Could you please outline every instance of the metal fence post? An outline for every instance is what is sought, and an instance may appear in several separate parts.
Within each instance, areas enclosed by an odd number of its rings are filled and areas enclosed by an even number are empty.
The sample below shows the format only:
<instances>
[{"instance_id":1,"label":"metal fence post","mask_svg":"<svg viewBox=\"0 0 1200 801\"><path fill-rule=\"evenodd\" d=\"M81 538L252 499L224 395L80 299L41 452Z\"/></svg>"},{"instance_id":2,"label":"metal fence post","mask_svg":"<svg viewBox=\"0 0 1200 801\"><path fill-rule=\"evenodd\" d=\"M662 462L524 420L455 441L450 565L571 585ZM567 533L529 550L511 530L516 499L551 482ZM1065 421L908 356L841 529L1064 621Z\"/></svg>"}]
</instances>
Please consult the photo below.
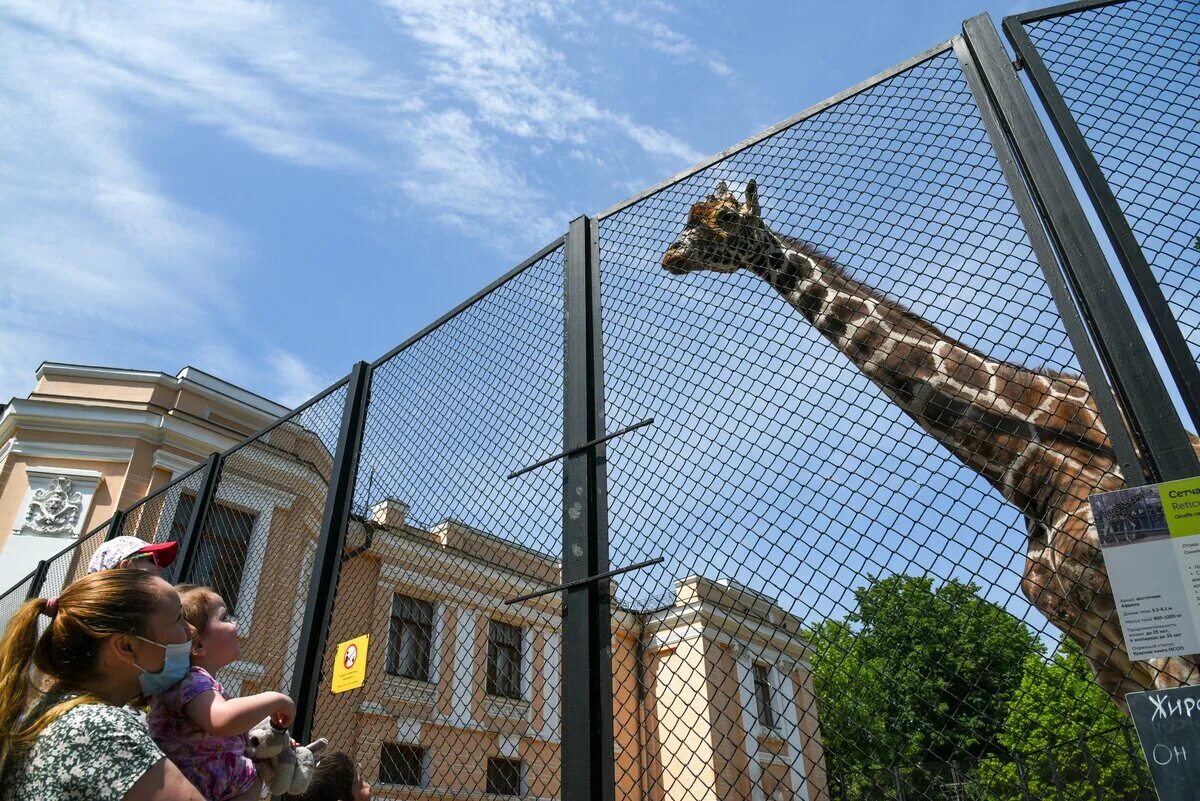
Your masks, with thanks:
<instances>
[{"instance_id":1,"label":"metal fence post","mask_svg":"<svg viewBox=\"0 0 1200 801\"><path fill-rule=\"evenodd\" d=\"M221 464L221 454L214 452L207 458L204 479L194 502L186 529L180 542L178 555L175 564L174 583L181 583L189 580L193 561L208 517L209 508L214 498L219 480Z\"/></svg>"},{"instance_id":2,"label":"metal fence post","mask_svg":"<svg viewBox=\"0 0 1200 801\"><path fill-rule=\"evenodd\" d=\"M614 797L610 591L607 579L579 584L564 590L563 621L563 703L561 761L562 801L611 801ZM602 436L605 430L600 315L599 250L595 220L581 216L571 222L566 242L564 401L563 447L565 451ZM564 585L609 571L605 446L600 444L566 456L563 469L563 545L562 578Z\"/></svg>"},{"instance_id":3,"label":"metal fence post","mask_svg":"<svg viewBox=\"0 0 1200 801\"><path fill-rule=\"evenodd\" d=\"M1065 330L1104 424L1122 472L1131 486L1143 484L1146 470L1104 369L1102 361L1061 269L1056 252L1044 228L1039 211L1022 172L1021 166L1006 135L971 52L964 39L955 42L954 50L971 91L1017 210Z\"/></svg>"},{"instance_id":4,"label":"metal fence post","mask_svg":"<svg viewBox=\"0 0 1200 801\"><path fill-rule=\"evenodd\" d=\"M1147 347L1137 334L1138 328L1079 201L989 16L984 14L963 22L964 38L995 107L1001 125L1010 140L1083 315L1090 328L1103 361L1154 481L1164 481L1200 474L1200 464ZM1131 484L1140 483L1139 477L1126 475Z\"/></svg>"},{"instance_id":5,"label":"metal fence post","mask_svg":"<svg viewBox=\"0 0 1200 801\"><path fill-rule=\"evenodd\" d=\"M121 530L127 513L118 509L113 512L109 522L109 528L105 535L104 541L107 542L121 535Z\"/></svg>"},{"instance_id":6,"label":"metal fence post","mask_svg":"<svg viewBox=\"0 0 1200 801\"><path fill-rule=\"evenodd\" d=\"M40 560L37 565L26 594L26 600L31 600L38 597L48 572L49 560Z\"/></svg>"},{"instance_id":7,"label":"metal fence post","mask_svg":"<svg viewBox=\"0 0 1200 801\"><path fill-rule=\"evenodd\" d=\"M1142 250L1097 160L1036 48L1030 39L1019 17L1009 17L1002 20L1002 25L1067 152L1110 240L1172 376L1178 386L1181 398L1194 426L1200 428L1200 370Z\"/></svg>"},{"instance_id":8,"label":"metal fence post","mask_svg":"<svg viewBox=\"0 0 1200 801\"><path fill-rule=\"evenodd\" d=\"M358 362L350 373L338 441L333 461L321 529L317 541L291 690L296 706L296 716L292 726L292 736L301 742L310 741L323 658L353 497L368 401L371 367L365 362Z\"/></svg>"}]
</instances>

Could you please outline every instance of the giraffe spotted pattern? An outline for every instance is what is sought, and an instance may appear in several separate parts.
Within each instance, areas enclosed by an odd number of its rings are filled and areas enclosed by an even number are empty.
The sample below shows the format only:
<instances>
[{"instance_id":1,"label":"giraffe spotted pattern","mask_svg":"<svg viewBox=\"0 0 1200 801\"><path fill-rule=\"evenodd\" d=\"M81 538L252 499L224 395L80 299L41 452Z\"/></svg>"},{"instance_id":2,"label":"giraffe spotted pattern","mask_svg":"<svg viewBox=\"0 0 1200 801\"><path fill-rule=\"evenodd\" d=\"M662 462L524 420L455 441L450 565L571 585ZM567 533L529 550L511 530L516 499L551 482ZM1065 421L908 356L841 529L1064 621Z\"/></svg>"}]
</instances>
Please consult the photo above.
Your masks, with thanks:
<instances>
[{"instance_id":1,"label":"giraffe spotted pattern","mask_svg":"<svg viewBox=\"0 0 1200 801\"><path fill-rule=\"evenodd\" d=\"M850 277L834 260L811 244L777 234L763 221L755 180L748 182L743 203L722 182L711 195L691 208L686 226L661 259L663 268L678 276L697 271L731 273L744 268L765 281L923 429L966 466L980 475L1025 516L1027 527L1027 559L1020 588L1032 604L1082 647L1100 684L1123 709L1127 692L1200 683L1196 660L1180 658L1136 662L1128 659L1087 496L1124 487L1125 483L1087 382L1077 375L1035 370L993 359L962 344L896 302ZM1193 444L1200 453L1200 440L1193 436Z\"/></svg>"}]
</instances>

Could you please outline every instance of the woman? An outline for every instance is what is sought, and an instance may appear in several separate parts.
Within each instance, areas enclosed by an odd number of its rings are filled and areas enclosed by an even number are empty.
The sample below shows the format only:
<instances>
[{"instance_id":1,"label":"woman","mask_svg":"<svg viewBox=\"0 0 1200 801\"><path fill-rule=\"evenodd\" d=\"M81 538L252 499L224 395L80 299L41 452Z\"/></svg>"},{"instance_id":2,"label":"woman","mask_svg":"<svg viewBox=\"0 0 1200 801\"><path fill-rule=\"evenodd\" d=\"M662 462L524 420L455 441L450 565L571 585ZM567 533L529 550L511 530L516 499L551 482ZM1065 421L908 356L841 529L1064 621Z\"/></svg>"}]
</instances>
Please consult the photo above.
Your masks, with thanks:
<instances>
[{"instance_id":1,"label":"woman","mask_svg":"<svg viewBox=\"0 0 1200 801\"><path fill-rule=\"evenodd\" d=\"M89 574L68 586L57 600L35 599L26 602L12 619L0 646L0 801L72 801L90 799L105 801L203 801L202 797L152 741L141 713L123 707L140 696L156 692L178 681L187 670L192 630L182 617L179 596L170 584L144 571L125 568ZM49 618L45 633L38 635L39 616Z\"/></svg>"}]
</instances>

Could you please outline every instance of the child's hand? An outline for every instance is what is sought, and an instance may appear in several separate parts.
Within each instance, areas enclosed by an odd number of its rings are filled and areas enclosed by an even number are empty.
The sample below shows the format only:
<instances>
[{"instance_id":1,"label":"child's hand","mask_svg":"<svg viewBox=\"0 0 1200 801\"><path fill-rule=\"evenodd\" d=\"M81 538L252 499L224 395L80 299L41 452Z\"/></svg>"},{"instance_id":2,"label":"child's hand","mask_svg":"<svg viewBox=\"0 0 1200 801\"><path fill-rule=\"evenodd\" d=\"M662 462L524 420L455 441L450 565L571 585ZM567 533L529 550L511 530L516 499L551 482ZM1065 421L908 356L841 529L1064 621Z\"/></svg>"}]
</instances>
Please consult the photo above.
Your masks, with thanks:
<instances>
[{"instance_id":1,"label":"child's hand","mask_svg":"<svg viewBox=\"0 0 1200 801\"><path fill-rule=\"evenodd\" d=\"M280 698L280 702L276 709L271 715L271 719L274 726L279 729L284 729L288 727L294 719L295 715L295 705L291 698L279 693Z\"/></svg>"}]
</instances>

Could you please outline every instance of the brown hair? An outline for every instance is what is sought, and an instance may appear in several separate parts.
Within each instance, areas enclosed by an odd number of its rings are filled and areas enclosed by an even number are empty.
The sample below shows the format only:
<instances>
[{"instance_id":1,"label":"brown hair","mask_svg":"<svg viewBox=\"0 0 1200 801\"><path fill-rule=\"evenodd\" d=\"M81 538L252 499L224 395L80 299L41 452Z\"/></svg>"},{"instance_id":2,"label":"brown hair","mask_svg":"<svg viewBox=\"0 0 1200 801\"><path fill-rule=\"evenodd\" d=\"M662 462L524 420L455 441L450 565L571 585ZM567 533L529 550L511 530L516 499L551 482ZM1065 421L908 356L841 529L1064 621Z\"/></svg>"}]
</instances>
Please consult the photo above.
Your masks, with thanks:
<instances>
[{"instance_id":1,"label":"brown hair","mask_svg":"<svg viewBox=\"0 0 1200 801\"><path fill-rule=\"evenodd\" d=\"M354 786L359 777L356 765L349 755L344 752L334 752L319 759L306 792L300 797L299 801L352 801Z\"/></svg>"},{"instance_id":2,"label":"brown hair","mask_svg":"<svg viewBox=\"0 0 1200 801\"><path fill-rule=\"evenodd\" d=\"M12 618L0 644L0 774L14 753L26 749L49 724L68 711L84 703L105 703L87 693L53 704L24 720L32 705L46 691L60 692L79 691L93 675L102 644L113 634L138 634L145 631L147 620L163 600L158 579L143 570L123 568L86 575L67 586L54 602L39 598L28 600ZM38 634L39 616L44 613L52 618L44 633Z\"/></svg>"},{"instance_id":3,"label":"brown hair","mask_svg":"<svg viewBox=\"0 0 1200 801\"><path fill-rule=\"evenodd\" d=\"M196 631L198 637L203 634L213 612L225 603L219 594L212 588L208 586L195 584L180 584L175 587L180 597L183 617Z\"/></svg>"}]
</instances>

